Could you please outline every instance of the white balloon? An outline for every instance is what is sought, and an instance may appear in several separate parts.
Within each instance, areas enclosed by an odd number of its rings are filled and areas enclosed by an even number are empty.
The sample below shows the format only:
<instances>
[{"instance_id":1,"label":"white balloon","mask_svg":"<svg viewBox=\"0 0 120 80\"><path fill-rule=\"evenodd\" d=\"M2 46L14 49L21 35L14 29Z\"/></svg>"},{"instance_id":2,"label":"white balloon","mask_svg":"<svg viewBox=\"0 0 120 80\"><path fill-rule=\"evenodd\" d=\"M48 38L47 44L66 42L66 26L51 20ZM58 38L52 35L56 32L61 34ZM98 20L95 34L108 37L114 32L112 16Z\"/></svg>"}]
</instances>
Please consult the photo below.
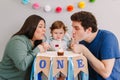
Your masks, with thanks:
<instances>
[{"instance_id":1,"label":"white balloon","mask_svg":"<svg viewBox=\"0 0 120 80\"><path fill-rule=\"evenodd\" d=\"M50 7L52 6L46 5L45 4L44 11L46 12L50 12L52 8Z\"/></svg>"}]
</instances>

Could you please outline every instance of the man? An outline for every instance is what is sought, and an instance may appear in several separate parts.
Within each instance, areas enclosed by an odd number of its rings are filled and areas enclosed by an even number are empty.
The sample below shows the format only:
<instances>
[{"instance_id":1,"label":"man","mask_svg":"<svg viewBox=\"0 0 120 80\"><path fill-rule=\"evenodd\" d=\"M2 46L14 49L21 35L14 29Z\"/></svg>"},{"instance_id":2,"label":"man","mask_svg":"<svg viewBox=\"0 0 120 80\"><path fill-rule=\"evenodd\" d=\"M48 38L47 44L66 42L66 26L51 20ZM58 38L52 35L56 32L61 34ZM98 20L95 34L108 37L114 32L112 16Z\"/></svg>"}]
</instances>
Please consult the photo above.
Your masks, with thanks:
<instances>
[{"instance_id":1,"label":"man","mask_svg":"<svg viewBox=\"0 0 120 80\"><path fill-rule=\"evenodd\" d=\"M105 30L98 29L97 24L97 22L93 14L89 12L85 11L79 11L81 12L77 12L72 15L71 18L73 30L73 38L74 42L72 42L71 47L73 51L77 53L81 53L86 57L88 61L89 79L90 80L120 80L120 53L118 41L114 34L112 32ZM77 44L78 43L80 44Z\"/></svg>"}]
</instances>

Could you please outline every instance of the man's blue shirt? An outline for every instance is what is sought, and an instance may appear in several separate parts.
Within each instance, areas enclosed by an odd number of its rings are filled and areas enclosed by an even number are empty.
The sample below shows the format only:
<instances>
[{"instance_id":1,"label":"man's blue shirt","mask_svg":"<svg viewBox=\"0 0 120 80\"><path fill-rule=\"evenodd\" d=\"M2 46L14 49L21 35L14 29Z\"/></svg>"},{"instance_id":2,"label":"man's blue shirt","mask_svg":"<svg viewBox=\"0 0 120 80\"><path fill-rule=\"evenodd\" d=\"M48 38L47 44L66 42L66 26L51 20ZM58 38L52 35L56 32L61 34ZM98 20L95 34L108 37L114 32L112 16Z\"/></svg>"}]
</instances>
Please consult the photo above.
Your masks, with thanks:
<instances>
[{"instance_id":1,"label":"man's blue shirt","mask_svg":"<svg viewBox=\"0 0 120 80\"><path fill-rule=\"evenodd\" d=\"M112 32L104 30L99 30L98 33L93 41L90 43L84 42L86 41L81 41L80 43L85 45L93 54L94 56L100 60L110 59L115 58L115 62L111 75L106 79L102 78L98 73L94 71L92 67L88 64L89 74L89 80L120 80L120 50L117 38L116 37Z\"/></svg>"}]
</instances>

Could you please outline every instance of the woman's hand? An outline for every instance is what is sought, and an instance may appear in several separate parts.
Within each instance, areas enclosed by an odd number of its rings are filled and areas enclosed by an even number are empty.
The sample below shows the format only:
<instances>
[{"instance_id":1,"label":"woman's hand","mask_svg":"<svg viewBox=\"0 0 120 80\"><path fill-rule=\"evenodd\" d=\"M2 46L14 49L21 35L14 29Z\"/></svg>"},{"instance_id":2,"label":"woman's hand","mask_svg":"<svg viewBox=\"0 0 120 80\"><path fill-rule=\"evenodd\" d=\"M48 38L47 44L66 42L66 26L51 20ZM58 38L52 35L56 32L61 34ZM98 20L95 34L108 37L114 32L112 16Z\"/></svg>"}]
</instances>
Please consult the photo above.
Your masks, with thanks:
<instances>
[{"instance_id":1,"label":"woman's hand","mask_svg":"<svg viewBox=\"0 0 120 80\"><path fill-rule=\"evenodd\" d=\"M43 46L44 45L39 44L38 47L40 51L40 53L44 53L46 51Z\"/></svg>"},{"instance_id":2,"label":"woman's hand","mask_svg":"<svg viewBox=\"0 0 120 80\"><path fill-rule=\"evenodd\" d=\"M44 42L41 44L45 50L46 52L50 47L50 45L46 42Z\"/></svg>"},{"instance_id":3,"label":"woman's hand","mask_svg":"<svg viewBox=\"0 0 120 80\"><path fill-rule=\"evenodd\" d=\"M50 47L50 45L48 43L44 42L43 43L38 45L38 49L39 48L41 53L46 52Z\"/></svg>"}]
</instances>

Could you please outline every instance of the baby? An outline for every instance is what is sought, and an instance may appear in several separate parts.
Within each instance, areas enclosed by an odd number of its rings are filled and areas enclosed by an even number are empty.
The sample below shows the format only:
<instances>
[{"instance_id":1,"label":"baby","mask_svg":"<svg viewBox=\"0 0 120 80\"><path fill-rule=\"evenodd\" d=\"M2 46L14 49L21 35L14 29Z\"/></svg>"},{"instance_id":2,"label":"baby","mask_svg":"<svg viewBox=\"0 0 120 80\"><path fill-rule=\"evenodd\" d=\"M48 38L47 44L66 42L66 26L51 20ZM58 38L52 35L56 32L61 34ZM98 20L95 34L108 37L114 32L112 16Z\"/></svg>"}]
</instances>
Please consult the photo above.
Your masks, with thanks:
<instances>
[{"instance_id":1,"label":"baby","mask_svg":"<svg viewBox=\"0 0 120 80\"><path fill-rule=\"evenodd\" d=\"M49 42L51 48L49 49L51 50L58 51L58 49L62 48L63 50L64 51L68 49L69 49L70 45L70 41L71 41L69 36L65 34L67 33L67 27L65 25L62 21L56 21L52 23L51 28L50 26L51 35L48 42ZM61 73L59 73L56 75L56 79L59 80L65 80L65 76Z\"/></svg>"},{"instance_id":2,"label":"baby","mask_svg":"<svg viewBox=\"0 0 120 80\"><path fill-rule=\"evenodd\" d=\"M50 35L49 41L48 41L51 47L50 51L51 50L55 50L58 51L59 48L61 48L65 50L69 49L70 41L70 40L69 36L66 35L67 29L67 28L63 22L61 21L57 21L53 22L53 23L50 28L51 32L51 37Z\"/></svg>"}]
</instances>

